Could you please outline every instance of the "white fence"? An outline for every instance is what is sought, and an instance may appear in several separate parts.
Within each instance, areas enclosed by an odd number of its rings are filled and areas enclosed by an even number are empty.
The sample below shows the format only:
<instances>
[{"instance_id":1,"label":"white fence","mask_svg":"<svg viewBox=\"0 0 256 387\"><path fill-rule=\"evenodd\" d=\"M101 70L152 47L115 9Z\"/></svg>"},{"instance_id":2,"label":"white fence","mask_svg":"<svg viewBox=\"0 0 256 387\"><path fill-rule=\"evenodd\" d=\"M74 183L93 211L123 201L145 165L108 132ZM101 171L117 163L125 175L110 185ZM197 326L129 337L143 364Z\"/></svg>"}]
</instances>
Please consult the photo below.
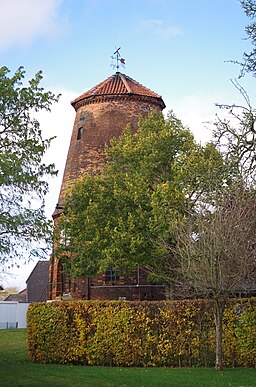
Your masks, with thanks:
<instances>
[{"instance_id":1,"label":"white fence","mask_svg":"<svg viewBox=\"0 0 256 387\"><path fill-rule=\"evenodd\" d=\"M0 329L21 328L26 328L26 315L29 304L30 303L20 303L13 301L6 301L4 302L0 302Z\"/></svg>"}]
</instances>

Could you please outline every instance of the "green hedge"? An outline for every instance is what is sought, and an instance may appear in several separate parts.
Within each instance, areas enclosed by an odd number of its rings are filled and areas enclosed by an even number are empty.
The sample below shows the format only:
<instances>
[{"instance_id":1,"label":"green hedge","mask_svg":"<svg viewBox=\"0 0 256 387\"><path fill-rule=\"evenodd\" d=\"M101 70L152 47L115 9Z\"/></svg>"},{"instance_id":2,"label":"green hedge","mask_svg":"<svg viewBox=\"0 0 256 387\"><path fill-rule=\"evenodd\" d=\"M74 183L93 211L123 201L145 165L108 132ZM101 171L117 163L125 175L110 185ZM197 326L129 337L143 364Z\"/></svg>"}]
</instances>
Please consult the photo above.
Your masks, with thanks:
<instances>
[{"instance_id":1,"label":"green hedge","mask_svg":"<svg viewBox=\"0 0 256 387\"><path fill-rule=\"evenodd\" d=\"M35 362L44 363L65 363L112 366L166 366L177 367L200 366L214 366L215 358L215 329L211 306L206 300L190 300L188 301L149 302L105 301L81 301L44 303L30 304L27 319L28 349L30 358ZM232 300L225 311L223 334L224 367L237 366L254 367L256 363L256 298Z\"/></svg>"}]
</instances>

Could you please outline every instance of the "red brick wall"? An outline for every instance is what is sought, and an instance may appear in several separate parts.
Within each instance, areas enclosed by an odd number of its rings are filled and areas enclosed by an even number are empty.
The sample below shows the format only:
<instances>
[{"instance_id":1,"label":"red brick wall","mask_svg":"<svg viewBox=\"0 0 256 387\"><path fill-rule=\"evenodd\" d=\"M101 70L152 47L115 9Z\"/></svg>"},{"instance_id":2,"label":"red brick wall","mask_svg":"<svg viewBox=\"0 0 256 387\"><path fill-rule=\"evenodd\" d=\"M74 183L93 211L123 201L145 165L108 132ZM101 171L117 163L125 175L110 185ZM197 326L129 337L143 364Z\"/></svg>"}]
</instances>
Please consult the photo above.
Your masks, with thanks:
<instances>
[{"instance_id":1,"label":"red brick wall","mask_svg":"<svg viewBox=\"0 0 256 387\"><path fill-rule=\"evenodd\" d=\"M71 185L74 180L85 173L94 174L99 172L104 161L104 146L109 143L111 138L120 136L124 128L130 123L133 131L136 130L138 118L147 115L149 111L153 110L161 111L161 107L142 100L138 97L118 99L104 101L82 106L77 111L72 134L61 188L60 201L63 199L66 189ZM79 130L81 138L77 140Z\"/></svg>"},{"instance_id":2,"label":"red brick wall","mask_svg":"<svg viewBox=\"0 0 256 387\"><path fill-rule=\"evenodd\" d=\"M133 132L136 131L138 118L141 116L145 117L150 111L155 110L160 112L164 106L163 101L157 98L134 95L116 96L111 97L107 96L88 101L82 101L77 109L75 120L68 153L64 173L58 204L61 207L66 191L76 179L86 173L93 174L99 173L105 160L104 147L110 142L111 138L120 136L127 124L131 125ZM61 288L63 293L71 293L74 298L93 299L114 299L125 298L130 300L151 299L164 299L163 287L147 284L146 275L141 272L139 282L138 279L138 273L136 271L130 276L122 277L120 283L115 286L109 285L104 282L105 274L99 275L89 281L85 276L70 283L60 271L60 266L57 259L52 258L50 268L50 298L53 299L58 296ZM56 210L53 216L56 225L58 216L62 209ZM58 283L62 277L62 286Z\"/></svg>"},{"instance_id":3,"label":"red brick wall","mask_svg":"<svg viewBox=\"0 0 256 387\"><path fill-rule=\"evenodd\" d=\"M73 299L79 299L106 300L117 300L122 299L131 300L160 300L165 299L165 287L160 284L151 284L147 281L148 271L142 268L138 268L129 275L121 276L119 281L115 283L107 283L105 273L99 274L90 280L86 277L82 277L68 285L66 281L64 281L63 288L63 293L70 293Z\"/></svg>"}]
</instances>

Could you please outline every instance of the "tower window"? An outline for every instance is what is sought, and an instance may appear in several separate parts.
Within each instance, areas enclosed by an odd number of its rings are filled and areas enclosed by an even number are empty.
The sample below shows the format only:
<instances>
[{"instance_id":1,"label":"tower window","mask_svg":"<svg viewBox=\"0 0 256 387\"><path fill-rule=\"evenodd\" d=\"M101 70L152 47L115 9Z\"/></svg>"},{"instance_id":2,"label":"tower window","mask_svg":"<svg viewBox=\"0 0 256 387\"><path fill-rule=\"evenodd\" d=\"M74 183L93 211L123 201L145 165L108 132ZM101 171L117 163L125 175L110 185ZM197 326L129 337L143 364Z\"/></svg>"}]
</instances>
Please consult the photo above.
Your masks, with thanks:
<instances>
[{"instance_id":1,"label":"tower window","mask_svg":"<svg viewBox=\"0 0 256 387\"><path fill-rule=\"evenodd\" d=\"M112 283L119 282L120 280L120 269L116 268L113 268L111 265L106 271L106 282L110 282Z\"/></svg>"},{"instance_id":2,"label":"tower window","mask_svg":"<svg viewBox=\"0 0 256 387\"><path fill-rule=\"evenodd\" d=\"M80 115L79 120L80 124L81 123L85 120L85 116L84 115Z\"/></svg>"},{"instance_id":3,"label":"tower window","mask_svg":"<svg viewBox=\"0 0 256 387\"><path fill-rule=\"evenodd\" d=\"M82 133L83 127L79 127L78 129L77 136L77 140L80 140L82 137Z\"/></svg>"}]
</instances>

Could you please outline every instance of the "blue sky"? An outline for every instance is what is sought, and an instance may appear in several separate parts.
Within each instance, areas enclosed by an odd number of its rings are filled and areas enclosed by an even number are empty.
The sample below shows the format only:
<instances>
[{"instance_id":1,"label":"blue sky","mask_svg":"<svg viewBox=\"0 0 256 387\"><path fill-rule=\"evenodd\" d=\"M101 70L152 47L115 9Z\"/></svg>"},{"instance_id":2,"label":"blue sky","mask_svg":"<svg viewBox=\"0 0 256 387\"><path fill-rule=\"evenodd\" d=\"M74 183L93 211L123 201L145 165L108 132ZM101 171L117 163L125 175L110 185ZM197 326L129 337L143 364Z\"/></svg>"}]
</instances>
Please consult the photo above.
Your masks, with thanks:
<instances>
[{"instance_id":1,"label":"blue sky","mask_svg":"<svg viewBox=\"0 0 256 387\"><path fill-rule=\"evenodd\" d=\"M237 71L230 65L224 64L224 60L239 59L247 43L241 39L245 36L244 27L248 21L241 8L238 0L85 0L8 0L2 0L1 8L6 12L1 12L1 37L0 50L3 63L13 70L23 63L28 72L32 74L40 68L44 72L47 84L55 88L83 91L111 74L110 57L116 46L122 46L122 54L126 59L127 64L125 72L131 76L159 91L164 96L172 95L172 89L179 96L193 92L196 88L206 92L215 91L228 77ZM24 5L28 4L27 10Z\"/></svg>"},{"instance_id":2,"label":"blue sky","mask_svg":"<svg viewBox=\"0 0 256 387\"><path fill-rule=\"evenodd\" d=\"M120 70L162 96L167 106L166 111L172 108L184 124L190 127L198 141L210 139L211 132L204 122L213 119L218 110L214 105L215 102L233 103L240 102L239 94L229 81L239 76L239 67L225 61L232 60L241 60L243 52L250 48L250 43L245 37L244 27L251 21L245 16L238 0L7 0L0 0L0 51L1 65L7 66L13 72L22 64L30 77L41 68L44 75L43 87L63 94L60 103L54 107L51 114L40 114L40 120L45 136L58 136L47 155L47 160L55 163L60 172L58 178L50 182L50 192L47 198L47 215L51 215L57 201L66 155L75 114L69 102L74 98L111 75L114 71L111 67L111 56L116 47L121 47L121 55L126 59L126 68ZM5 285L23 287L35 262L14 271L15 276L7 276ZM248 77L242 83L252 98L255 79Z\"/></svg>"}]
</instances>

